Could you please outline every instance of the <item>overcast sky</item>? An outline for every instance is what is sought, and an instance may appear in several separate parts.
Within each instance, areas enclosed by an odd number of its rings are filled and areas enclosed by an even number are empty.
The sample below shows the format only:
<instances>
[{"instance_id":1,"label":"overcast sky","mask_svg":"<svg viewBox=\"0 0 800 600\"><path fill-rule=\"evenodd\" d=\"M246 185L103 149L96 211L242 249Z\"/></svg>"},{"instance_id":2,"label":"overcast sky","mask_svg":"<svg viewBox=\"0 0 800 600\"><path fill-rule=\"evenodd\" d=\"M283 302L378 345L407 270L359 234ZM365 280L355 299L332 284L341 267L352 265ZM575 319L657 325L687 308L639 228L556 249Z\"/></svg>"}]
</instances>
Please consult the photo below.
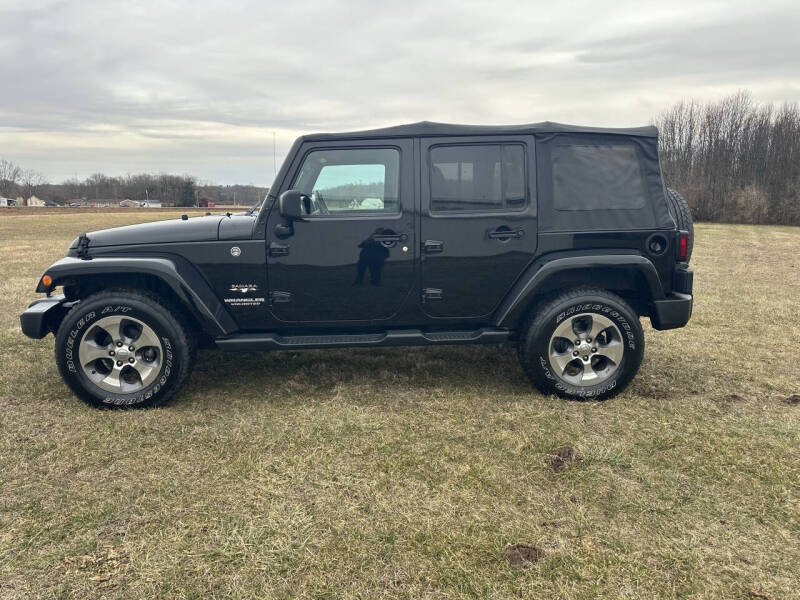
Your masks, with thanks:
<instances>
[{"instance_id":1,"label":"overcast sky","mask_svg":"<svg viewBox=\"0 0 800 600\"><path fill-rule=\"evenodd\" d=\"M220 2L167 0L148 2L0 0L0 157L40 170L52 181L99 172L115 175L146 171L184 172L212 182L270 184L273 176L272 131L277 132L278 164L297 134L358 129L423 120L487 124L508 124L552 120L578 124L620 126L647 124L662 108L685 97L711 101L746 87L759 102L800 101L800 3L763 0L743 2L664 1L469 2L465 0L415 2L341 1Z\"/></svg>"}]
</instances>

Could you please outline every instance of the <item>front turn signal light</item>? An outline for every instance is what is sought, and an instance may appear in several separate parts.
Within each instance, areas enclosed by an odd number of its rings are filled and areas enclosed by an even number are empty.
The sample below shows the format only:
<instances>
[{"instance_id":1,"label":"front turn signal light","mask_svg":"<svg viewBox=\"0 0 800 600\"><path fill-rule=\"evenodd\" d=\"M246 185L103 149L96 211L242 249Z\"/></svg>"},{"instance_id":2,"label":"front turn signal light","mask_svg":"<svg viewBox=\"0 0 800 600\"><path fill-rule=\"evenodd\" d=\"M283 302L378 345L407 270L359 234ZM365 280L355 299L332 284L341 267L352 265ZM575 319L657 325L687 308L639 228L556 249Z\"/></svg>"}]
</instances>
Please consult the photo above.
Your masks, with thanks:
<instances>
[{"instance_id":1,"label":"front turn signal light","mask_svg":"<svg viewBox=\"0 0 800 600\"><path fill-rule=\"evenodd\" d=\"M41 282L45 287L49 287L52 285L53 281L51 276L47 274L46 274L42 277Z\"/></svg>"}]
</instances>

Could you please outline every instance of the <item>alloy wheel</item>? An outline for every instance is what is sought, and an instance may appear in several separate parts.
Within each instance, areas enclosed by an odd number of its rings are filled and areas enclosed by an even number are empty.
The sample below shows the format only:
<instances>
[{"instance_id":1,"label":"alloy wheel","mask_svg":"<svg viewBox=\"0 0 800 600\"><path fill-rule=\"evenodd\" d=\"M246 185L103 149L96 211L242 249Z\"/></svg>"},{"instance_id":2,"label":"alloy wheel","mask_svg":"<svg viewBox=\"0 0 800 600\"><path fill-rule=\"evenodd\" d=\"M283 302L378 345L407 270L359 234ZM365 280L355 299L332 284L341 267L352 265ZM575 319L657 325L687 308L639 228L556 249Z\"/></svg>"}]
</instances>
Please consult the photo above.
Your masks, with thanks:
<instances>
[{"instance_id":1,"label":"alloy wheel","mask_svg":"<svg viewBox=\"0 0 800 600\"><path fill-rule=\"evenodd\" d=\"M548 347L549 363L554 372L563 380L572 385L579 386L589 386L603 383L615 374L622 360L624 353L624 343L619 329L608 317L595 313L581 313L567 318L557 327L551 336Z\"/></svg>"},{"instance_id":2,"label":"alloy wheel","mask_svg":"<svg viewBox=\"0 0 800 600\"><path fill-rule=\"evenodd\" d=\"M103 390L114 393L123 394L136 392L146 387L155 380L160 371L163 360L163 348L160 340L152 328L139 319L123 316L109 316L100 319L89 328L80 340L78 351L78 356L82 370L89 380Z\"/></svg>"}]
</instances>

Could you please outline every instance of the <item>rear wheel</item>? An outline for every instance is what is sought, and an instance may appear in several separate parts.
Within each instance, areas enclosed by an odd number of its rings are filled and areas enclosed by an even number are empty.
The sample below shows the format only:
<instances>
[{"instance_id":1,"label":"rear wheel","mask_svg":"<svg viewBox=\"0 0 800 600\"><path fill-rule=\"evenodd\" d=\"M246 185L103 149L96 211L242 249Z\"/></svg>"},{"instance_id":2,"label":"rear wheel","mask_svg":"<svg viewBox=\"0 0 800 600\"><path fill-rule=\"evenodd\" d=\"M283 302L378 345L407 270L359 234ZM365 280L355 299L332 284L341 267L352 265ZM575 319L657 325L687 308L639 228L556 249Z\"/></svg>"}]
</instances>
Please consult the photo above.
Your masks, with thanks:
<instances>
[{"instance_id":1,"label":"rear wheel","mask_svg":"<svg viewBox=\"0 0 800 600\"><path fill-rule=\"evenodd\" d=\"M78 303L63 320L56 337L55 351L57 364L64 380L76 395L91 405L103 407L144 407L162 404L175 394L189 375L194 357L194 343L178 314L161 304L157 298L146 293L129 290L116 290L97 293Z\"/></svg>"},{"instance_id":2,"label":"rear wheel","mask_svg":"<svg viewBox=\"0 0 800 600\"><path fill-rule=\"evenodd\" d=\"M688 203L683 196L676 191L670 188L666 188L666 195L670 212L674 219L679 230L688 231L689 235L687 260L687 264L691 257L693 246L694 235L693 222L690 209Z\"/></svg>"},{"instance_id":3,"label":"rear wheel","mask_svg":"<svg viewBox=\"0 0 800 600\"><path fill-rule=\"evenodd\" d=\"M524 326L518 348L520 361L527 375L541 392L574 399L604 399L622 392L638 371L643 356L644 338L638 316L622 298L608 291L592 288L576 288L562 293L537 307Z\"/></svg>"}]
</instances>

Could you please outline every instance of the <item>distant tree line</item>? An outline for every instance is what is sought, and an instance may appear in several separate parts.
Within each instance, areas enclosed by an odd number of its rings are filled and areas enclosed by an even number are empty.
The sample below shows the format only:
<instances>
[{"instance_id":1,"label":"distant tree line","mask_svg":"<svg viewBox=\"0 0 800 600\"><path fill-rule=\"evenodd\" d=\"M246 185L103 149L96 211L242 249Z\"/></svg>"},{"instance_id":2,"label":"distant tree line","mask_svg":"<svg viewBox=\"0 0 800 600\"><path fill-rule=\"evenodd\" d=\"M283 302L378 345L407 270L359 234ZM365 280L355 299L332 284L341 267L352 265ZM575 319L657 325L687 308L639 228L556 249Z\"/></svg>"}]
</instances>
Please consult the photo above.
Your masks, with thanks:
<instances>
[{"instance_id":1,"label":"distant tree line","mask_svg":"<svg viewBox=\"0 0 800 600\"><path fill-rule=\"evenodd\" d=\"M327 206L331 208L344 209L349 208L351 202L355 199L363 200L370 197L383 199L384 195L384 182L371 182L373 183L344 184L322 190L323 199Z\"/></svg>"},{"instance_id":2,"label":"distant tree line","mask_svg":"<svg viewBox=\"0 0 800 600\"><path fill-rule=\"evenodd\" d=\"M220 185L197 181L194 177L187 175L153 174L137 174L115 177L97 173L82 180L75 178L56 184L51 184L38 172L22 168L7 160L0 160L0 196L11 198L36 196L45 201L63 204L74 201L99 202L130 200L141 202L149 201L171 206L186 206L205 205L209 202L226 205L250 206L263 199L269 188L250 185Z\"/></svg>"},{"instance_id":3,"label":"distant tree line","mask_svg":"<svg viewBox=\"0 0 800 600\"><path fill-rule=\"evenodd\" d=\"M666 183L687 197L695 219L706 221L800 225L800 109L797 103L787 103L779 106L755 104L749 92L741 92L717 102L704 104L693 100L679 103L661 114L656 120L660 135L660 155Z\"/></svg>"}]
</instances>

